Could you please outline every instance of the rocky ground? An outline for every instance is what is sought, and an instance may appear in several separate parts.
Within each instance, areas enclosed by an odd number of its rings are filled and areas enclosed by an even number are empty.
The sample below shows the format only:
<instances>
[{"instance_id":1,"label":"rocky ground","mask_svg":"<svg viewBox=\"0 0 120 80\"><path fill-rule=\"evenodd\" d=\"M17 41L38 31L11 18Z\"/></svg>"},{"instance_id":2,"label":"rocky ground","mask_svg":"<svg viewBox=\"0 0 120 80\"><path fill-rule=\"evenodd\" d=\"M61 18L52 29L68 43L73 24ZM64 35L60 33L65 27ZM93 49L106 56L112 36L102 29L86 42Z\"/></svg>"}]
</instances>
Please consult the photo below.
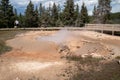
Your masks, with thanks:
<instances>
[{"instance_id":1,"label":"rocky ground","mask_svg":"<svg viewBox=\"0 0 120 80\"><path fill-rule=\"evenodd\" d=\"M4 54L0 55L0 80L64 80L69 79L69 76L65 76L64 74L66 69L67 69L71 66L75 67L74 63L69 61L64 58L67 56L80 56L84 58L88 56L91 56L95 58L103 58L106 60L111 60L117 57L118 56L120 56L120 37L108 35L90 31L72 31L63 30L59 31L32 31L16 35L14 39L7 40L6 43L7 45L12 47L13 48L12 51L8 52Z\"/></svg>"}]
</instances>

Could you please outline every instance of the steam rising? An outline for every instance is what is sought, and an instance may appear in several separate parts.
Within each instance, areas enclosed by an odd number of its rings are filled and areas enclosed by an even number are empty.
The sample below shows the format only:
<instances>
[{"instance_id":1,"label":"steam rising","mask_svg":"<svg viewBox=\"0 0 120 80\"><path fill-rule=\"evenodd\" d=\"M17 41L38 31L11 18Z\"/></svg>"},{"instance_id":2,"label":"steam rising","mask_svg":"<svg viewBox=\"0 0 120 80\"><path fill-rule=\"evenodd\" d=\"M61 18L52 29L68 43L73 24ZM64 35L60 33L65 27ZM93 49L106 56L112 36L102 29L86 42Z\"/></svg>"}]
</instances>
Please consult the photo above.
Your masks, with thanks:
<instances>
[{"instance_id":1,"label":"steam rising","mask_svg":"<svg viewBox=\"0 0 120 80\"><path fill-rule=\"evenodd\" d=\"M65 40L66 42L67 37L68 39L70 35L70 32L67 30L62 30L58 31L56 34L49 36L45 36L39 37L36 39L41 40L54 42L58 44L63 43Z\"/></svg>"}]
</instances>

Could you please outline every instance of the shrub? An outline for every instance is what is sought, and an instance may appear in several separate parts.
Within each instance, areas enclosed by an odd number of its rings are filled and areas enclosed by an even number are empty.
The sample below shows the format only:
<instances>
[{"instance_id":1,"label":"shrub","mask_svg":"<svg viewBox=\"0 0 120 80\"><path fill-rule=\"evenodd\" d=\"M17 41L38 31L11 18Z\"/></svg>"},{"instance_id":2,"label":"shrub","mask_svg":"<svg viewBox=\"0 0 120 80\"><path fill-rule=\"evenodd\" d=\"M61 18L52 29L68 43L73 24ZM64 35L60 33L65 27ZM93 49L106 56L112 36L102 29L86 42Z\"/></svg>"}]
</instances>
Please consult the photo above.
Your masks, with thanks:
<instances>
[{"instance_id":1,"label":"shrub","mask_svg":"<svg viewBox=\"0 0 120 80\"><path fill-rule=\"evenodd\" d=\"M0 42L0 54L4 53L11 50L11 47L6 46L5 42L1 41Z\"/></svg>"}]
</instances>

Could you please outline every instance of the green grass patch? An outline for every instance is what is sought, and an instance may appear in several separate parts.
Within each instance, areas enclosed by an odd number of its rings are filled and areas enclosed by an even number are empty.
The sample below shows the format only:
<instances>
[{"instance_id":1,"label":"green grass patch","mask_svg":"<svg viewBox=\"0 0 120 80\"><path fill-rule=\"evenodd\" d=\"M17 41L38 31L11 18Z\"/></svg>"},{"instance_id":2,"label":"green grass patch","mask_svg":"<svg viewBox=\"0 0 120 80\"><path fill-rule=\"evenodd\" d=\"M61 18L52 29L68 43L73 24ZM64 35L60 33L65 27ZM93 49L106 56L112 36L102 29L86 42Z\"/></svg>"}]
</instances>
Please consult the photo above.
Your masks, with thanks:
<instances>
[{"instance_id":1,"label":"green grass patch","mask_svg":"<svg viewBox=\"0 0 120 80\"><path fill-rule=\"evenodd\" d=\"M67 56L66 59L70 61L79 61L83 59L81 56Z\"/></svg>"},{"instance_id":2,"label":"green grass patch","mask_svg":"<svg viewBox=\"0 0 120 80\"><path fill-rule=\"evenodd\" d=\"M5 42L1 41L0 42L0 54L4 53L11 50L12 48L8 46L6 46Z\"/></svg>"},{"instance_id":3,"label":"green grass patch","mask_svg":"<svg viewBox=\"0 0 120 80\"><path fill-rule=\"evenodd\" d=\"M78 61L82 63L82 64L85 63L98 62L101 60L103 60L103 58L92 58L92 56L88 56L84 58L83 58L80 56L67 56L66 59L72 61Z\"/></svg>"}]
</instances>

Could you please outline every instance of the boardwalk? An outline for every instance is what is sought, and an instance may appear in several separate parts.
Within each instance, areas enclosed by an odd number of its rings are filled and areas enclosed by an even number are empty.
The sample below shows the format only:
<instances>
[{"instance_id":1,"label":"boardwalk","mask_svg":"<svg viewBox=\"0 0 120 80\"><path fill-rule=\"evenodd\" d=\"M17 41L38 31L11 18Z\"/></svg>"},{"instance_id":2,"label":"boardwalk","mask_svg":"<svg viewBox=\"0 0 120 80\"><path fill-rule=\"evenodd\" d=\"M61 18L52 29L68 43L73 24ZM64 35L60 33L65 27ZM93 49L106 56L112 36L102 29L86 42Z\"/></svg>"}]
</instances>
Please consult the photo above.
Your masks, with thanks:
<instances>
[{"instance_id":1,"label":"boardwalk","mask_svg":"<svg viewBox=\"0 0 120 80\"><path fill-rule=\"evenodd\" d=\"M102 31L100 32L108 31L112 32L113 36L114 34L114 32L120 32L120 24L86 24L85 27L50 27L42 28L44 27L38 28L16 28L18 29L12 28L6 28L0 29L1 30L9 31L10 29L10 31L13 30L30 30L37 31L41 30L46 31L47 30L48 31L59 30L63 29L70 30L83 30L96 31Z\"/></svg>"},{"instance_id":2,"label":"boardwalk","mask_svg":"<svg viewBox=\"0 0 120 80\"><path fill-rule=\"evenodd\" d=\"M89 30L97 30L110 31L120 31L120 24L86 24L85 28Z\"/></svg>"}]
</instances>

